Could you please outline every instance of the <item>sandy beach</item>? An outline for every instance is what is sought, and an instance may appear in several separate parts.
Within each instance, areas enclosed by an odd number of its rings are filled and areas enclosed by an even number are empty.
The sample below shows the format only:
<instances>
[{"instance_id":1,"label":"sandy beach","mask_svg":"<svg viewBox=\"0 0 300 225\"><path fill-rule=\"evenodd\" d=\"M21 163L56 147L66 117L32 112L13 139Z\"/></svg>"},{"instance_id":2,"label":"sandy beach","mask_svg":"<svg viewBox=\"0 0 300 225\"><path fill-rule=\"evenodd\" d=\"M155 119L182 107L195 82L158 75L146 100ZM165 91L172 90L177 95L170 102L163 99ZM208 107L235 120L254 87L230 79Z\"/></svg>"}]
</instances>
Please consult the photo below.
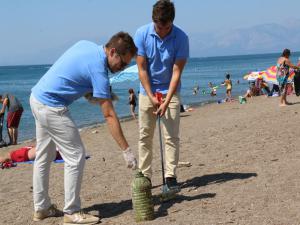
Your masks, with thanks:
<instances>
[{"instance_id":1,"label":"sandy beach","mask_svg":"<svg viewBox=\"0 0 300 225\"><path fill-rule=\"evenodd\" d=\"M295 96L287 96L293 105L285 107L279 107L279 98L267 98L263 96L249 99L247 103L242 105L237 102L220 104L212 104L197 108L192 112L181 113L181 146L180 161L191 162L192 167L182 167L178 169L178 179L182 188L180 195L174 200L161 204L155 197L155 220L141 224L157 225L170 224L188 224L211 225L229 224L262 225L293 225L300 224L300 153L299 149L300 143L299 135L300 131L300 99ZM131 184L133 177L133 172L125 167L122 154L110 135L106 126L102 125L95 128L84 129L81 133L87 150L91 158L87 160L83 179L81 195L83 209L90 213L101 216L101 224L135 224L131 201ZM32 165L26 164L20 164L16 167L0 171L0 224L6 225L43 224L62 224L62 218L50 218L38 223L32 221L33 208L32 195ZM63 186L63 164L53 164L51 169L50 188L50 196L59 209L63 208L64 201ZM159 142L156 134L154 141L154 158L153 162L154 174L152 181L154 187L152 191L153 195L161 193L161 174L159 152ZM123 130L132 148L137 156L138 132L138 123L134 121L122 122Z\"/></svg>"}]
</instances>

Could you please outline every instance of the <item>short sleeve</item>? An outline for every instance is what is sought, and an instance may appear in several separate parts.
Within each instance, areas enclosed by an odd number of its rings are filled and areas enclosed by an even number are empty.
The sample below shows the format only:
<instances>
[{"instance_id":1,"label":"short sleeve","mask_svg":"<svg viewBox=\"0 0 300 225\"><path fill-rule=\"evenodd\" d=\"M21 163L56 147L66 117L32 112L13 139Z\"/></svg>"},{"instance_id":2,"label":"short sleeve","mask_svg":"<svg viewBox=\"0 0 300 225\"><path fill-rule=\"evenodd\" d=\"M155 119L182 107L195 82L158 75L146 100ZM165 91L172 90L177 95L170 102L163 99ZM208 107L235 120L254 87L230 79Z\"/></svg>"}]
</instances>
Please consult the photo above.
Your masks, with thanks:
<instances>
[{"instance_id":1,"label":"short sleeve","mask_svg":"<svg viewBox=\"0 0 300 225\"><path fill-rule=\"evenodd\" d=\"M134 38L134 42L138 50L137 53L138 56L146 56L144 44L144 37L143 33L141 29L138 29L135 34Z\"/></svg>"},{"instance_id":2,"label":"short sleeve","mask_svg":"<svg viewBox=\"0 0 300 225\"><path fill-rule=\"evenodd\" d=\"M184 33L180 35L180 37L177 41L177 47L176 60L181 59L185 59L189 58L189 41L188 36Z\"/></svg>"},{"instance_id":3,"label":"short sleeve","mask_svg":"<svg viewBox=\"0 0 300 225\"><path fill-rule=\"evenodd\" d=\"M111 96L109 79L106 73L104 72L96 71L98 72L93 72L91 75L91 79L93 90L93 97L105 99L111 99Z\"/></svg>"}]
</instances>

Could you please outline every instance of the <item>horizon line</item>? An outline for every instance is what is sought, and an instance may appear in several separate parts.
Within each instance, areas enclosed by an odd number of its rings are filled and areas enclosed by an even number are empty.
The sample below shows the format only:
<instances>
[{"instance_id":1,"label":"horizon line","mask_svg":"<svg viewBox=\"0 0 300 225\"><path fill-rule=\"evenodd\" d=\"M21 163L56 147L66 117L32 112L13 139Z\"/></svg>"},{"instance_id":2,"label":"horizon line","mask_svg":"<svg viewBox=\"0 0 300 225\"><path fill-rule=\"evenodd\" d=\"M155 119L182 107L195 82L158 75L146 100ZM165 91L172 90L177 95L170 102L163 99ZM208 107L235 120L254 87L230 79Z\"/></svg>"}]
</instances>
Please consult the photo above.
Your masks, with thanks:
<instances>
[{"instance_id":1,"label":"horizon line","mask_svg":"<svg viewBox=\"0 0 300 225\"><path fill-rule=\"evenodd\" d=\"M263 55L278 54L282 54L279 52L271 52L267 53L259 53L241 54L235 55L237 54L228 55L224 55L206 56L197 56L189 57L189 59L198 58L205 58L205 59L209 58L226 57L231 57L246 56ZM0 65L0 67L10 67L21 66L19 67L26 66L50 66L54 64L46 63L42 63L40 64L25 64L7 65ZM300 50L296 50L298 51L293 51L292 54L293 56L293 53L300 53Z\"/></svg>"}]
</instances>

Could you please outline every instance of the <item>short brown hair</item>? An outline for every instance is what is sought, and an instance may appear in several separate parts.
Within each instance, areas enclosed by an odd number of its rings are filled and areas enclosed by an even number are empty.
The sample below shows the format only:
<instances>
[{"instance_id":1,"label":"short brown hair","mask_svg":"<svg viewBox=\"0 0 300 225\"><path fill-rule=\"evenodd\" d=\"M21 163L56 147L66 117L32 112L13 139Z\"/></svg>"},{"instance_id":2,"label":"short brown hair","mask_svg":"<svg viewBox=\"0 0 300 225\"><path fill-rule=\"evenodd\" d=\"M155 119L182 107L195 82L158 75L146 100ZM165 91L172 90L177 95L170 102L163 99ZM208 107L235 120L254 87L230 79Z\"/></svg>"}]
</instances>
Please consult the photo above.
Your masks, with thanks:
<instances>
[{"instance_id":1,"label":"short brown hair","mask_svg":"<svg viewBox=\"0 0 300 225\"><path fill-rule=\"evenodd\" d=\"M159 0L153 5L152 18L153 22L158 23L166 24L169 22L173 22L175 18L175 8L173 3L169 0Z\"/></svg>"},{"instance_id":2,"label":"short brown hair","mask_svg":"<svg viewBox=\"0 0 300 225\"><path fill-rule=\"evenodd\" d=\"M112 36L110 40L106 43L105 47L111 49L111 48L115 48L118 54L125 55L129 52L132 56L135 56L137 51L137 49L132 38L128 33L121 31Z\"/></svg>"}]
</instances>

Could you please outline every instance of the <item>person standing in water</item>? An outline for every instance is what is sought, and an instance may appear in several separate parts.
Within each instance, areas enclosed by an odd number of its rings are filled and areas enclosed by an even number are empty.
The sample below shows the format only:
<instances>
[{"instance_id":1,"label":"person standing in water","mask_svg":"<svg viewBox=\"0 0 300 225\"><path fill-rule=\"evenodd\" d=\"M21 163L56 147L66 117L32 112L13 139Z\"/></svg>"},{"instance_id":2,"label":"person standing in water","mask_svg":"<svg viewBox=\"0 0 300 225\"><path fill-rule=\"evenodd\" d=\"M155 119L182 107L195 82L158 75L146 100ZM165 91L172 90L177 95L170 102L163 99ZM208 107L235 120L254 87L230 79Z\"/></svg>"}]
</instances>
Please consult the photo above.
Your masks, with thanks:
<instances>
[{"instance_id":1,"label":"person standing in water","mask_svg":"<svg viewBox=\"0 0 300 225\"><path fill-rule=\"evenodd\" d=\"M21 118L23 111L23 107L20 101L15 96L8 93L4 93L6 94L0 95L0 101L3 105L0 114L4 114L5 112L6 107L7 109L7 126L8 130L9 140L10 141L8 145L17 145L18 135L18 129Z\"/></svg>"},{"instance_id":2,"label":"person standing in water","mask_svg":"<svg viewBox=\"0 0 300 225\"><path fill-rule=\"evenodd\" d=\"M131 114L134 120L135 118L136 120L135 112L136 104L137 106L136 101L137 99L133 89L131 87L128 92L129 92L129 102Z\"/></svg>"},{"instance_id":3,"label":"person standing in water","mask_svg":"<svg viewBox=\"0 0 300 225\"><path fill-rule=\"evenodd\" d=\"M232 99L231 92L232 94L232 82L230 78L230 74L228 74L230 73L226 74L225 78L226 78L223 84L224 85L226 86L226 102L231 101Z\"/></svg>"}]
</instances>

